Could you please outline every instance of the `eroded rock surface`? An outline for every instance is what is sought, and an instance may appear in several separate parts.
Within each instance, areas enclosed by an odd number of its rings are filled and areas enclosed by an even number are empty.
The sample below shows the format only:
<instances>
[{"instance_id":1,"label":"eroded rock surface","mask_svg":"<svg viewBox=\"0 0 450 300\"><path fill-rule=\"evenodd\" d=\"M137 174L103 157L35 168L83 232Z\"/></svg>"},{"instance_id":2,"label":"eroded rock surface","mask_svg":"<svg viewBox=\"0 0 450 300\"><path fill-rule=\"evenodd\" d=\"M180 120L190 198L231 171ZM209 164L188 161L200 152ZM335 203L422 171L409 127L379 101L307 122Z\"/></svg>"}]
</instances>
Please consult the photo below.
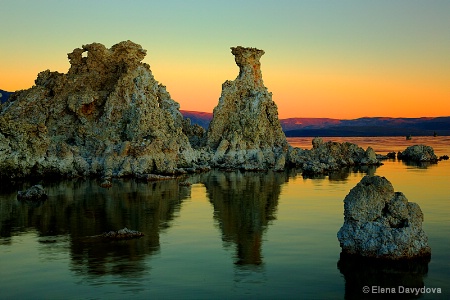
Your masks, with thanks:
<instances>
[{"instance_id":1,"label":"eroded rock surface","mask_svg":"<svg viewBox=\"0 0 450 300\"><path fill-rule=\"evenodd\" d=\"M378 165L382 164L379 162L373 149L369 147L365 150L355 144L346 142L342 143L332 142L330 141L325 143L321 138L314 138L312 141L313 148L311 150L296 148L290 148L288 155L288 162L289 164L302 169L305 174L316 174L339 169L347 166L360 165Z\"/></svg>"},{"instance_id":2,"label":"eroded rock surface","mask_svg":"<svg viewBox=\"0 0 450 300\"><path fill-rule=\"evenodd\" d=\"M409 202L403 193L394 191L392 184L384 177L367 175L351 191L344 199L344 223L337 235L344 254L352 254L366 257L390 259L394 260L427 257L431 256L431 250L428 245L427 236L422 228L423 214L418 204Z\"/></svg>"},{"instance_id":3,"label":"eroded rock surface","mask_svg":"<svg viewBox=\"0 0 450 300\"><path fill-rule=\"evenodd\" d=\"M126 41L117 44L108 49L100 43L85 45L68 54L71 66L67 74L45 71L39 74L32 88L15 93L2 107L0 115L0 174L11 178L52 173L69 176L99 175L104 176L117 176L140 175L148 173L172 173L178 168L195 164L196 152L192 149L187 137L182 131L183 118L179 111L179 104L172 99L164 86L156 81L148 65L141 62L147 52L141 46L130 41Z\"/></svg>"},{"instance_id":4,"label":"eroded rock surface","mask_svg":"<svg viewBox=\"0 0 450 300\"><path fill-rule=\"evenodd\" d=\"M273 168L278 171L284 169L288 144L280 124L276 105L272 99L272 95L263 84L262 75L260 67L260 59L265 51L254 48L246 48L238 46L230 48L240 69L239 76L233 81L226 81L222 86L222 93L218 104L214 110L213 118L209 126L207 136L207 144L214 152L211 162L212 166L226 168L240 168L248 170L255 170Z\"/></svg>"}]
</instances>

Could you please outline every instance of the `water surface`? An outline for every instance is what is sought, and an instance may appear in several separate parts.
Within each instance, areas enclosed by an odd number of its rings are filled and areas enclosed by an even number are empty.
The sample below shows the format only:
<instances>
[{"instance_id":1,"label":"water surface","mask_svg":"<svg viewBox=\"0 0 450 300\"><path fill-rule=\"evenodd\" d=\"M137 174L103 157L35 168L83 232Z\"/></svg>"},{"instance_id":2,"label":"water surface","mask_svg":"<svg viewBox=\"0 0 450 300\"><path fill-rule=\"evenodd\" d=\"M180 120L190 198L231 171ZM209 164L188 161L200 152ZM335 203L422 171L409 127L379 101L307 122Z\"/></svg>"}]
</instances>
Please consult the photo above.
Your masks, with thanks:
<instances>
[{"instance_id":1,"label":"water surface","mask_svg":"<svg viewBox=\"0 0 450 300\"><path fill-rule=\"evenodd\" d=\"M22 203L16 200L16 192L38 182L1 183L0 204L0 299L46 298L55 299L141 298L204 299L218 298L305 299L359 299L378 295L362 294L363 285L427 287L441 288L442 294L421 294L423 299L450 298L450 161L442 161L437 164L410 164L388 159L382 167L350 168L325 176L304 179L299 170L290 170L282 173L230 172L213 171L174 180L148 183L131 180L114 180L111 189L101 188L96 180L75 180L56 182L40 182L48 192L49 199L39 204ZM366 173L384 176L411 201L419 204L425 216L423 225L433 251L430 263L417 263L404 266L376 264L340 259L340 249L336 234L343 222L343 199ZM354 142L364 147L370 146L380 153L403 150L409 145L421 143L433 146L437 155L450 154L450 137L422 137L407 141L403 138L384 138L333 138L329 140ZM110 230L117 230L124 227L141 231L146 235L136 240L107 242L94 236ZM292 146L311 148L311 138L289 138ZM191 182L191 186L178 186L181 180ZM402 294L396 298L417 298L412 295Z\"/></svg>"}]
</instances>

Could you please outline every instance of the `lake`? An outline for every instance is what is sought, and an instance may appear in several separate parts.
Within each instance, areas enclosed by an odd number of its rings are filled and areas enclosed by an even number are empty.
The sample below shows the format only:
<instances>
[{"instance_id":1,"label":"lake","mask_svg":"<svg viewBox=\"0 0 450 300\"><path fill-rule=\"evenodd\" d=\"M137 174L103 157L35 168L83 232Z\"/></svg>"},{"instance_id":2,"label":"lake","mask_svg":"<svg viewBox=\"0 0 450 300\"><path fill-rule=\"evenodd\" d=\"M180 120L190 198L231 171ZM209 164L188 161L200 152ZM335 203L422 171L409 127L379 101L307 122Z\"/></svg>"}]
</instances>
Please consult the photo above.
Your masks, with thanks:
<instances>
[{"instance_id":1,"label":"lake","mask_svg":"<svg viewBox=\"0 0 450 300\"><path fill-rule=\"evenodd\" d=\"M216 170L179 179L156 182L141 182L130 179L115 179L110 189L99 187L100 181L89 179L0 183L0 299L121 299L125 298L148 299L362 299L376 299L392 295L385 289L394 287L396 299L448 299L450 295L450 161L441 161L437 164L408 164L395 160L386 160L381 167L348 168L329 175L304 178L298 170L280 172L222 172ZM424 229L428 236L432 253L431 262L414 262L407 264L388 264L340 259L340 247L336 235L343 223L343 199L366 173L384 176L411 201L419 204L424 214ZM450 153L450 137L413 137L411 141L401 137L366 138L323 138L327 140L353 142L365 148L369 145L378 153L403 151L407 146L421 143L432 146L438 156ZM34 204L20 202L16 199L17 191L41 182L50 197L44 203ZM120 241L105 241L96 235L125 227L143 232L145 236L139 239ZM311 149L311 138L288 138L291 145ZM417 296L398 287L422 288ZM373 287L378 294L361 292L364 286ZM179 186L180 181L190 182L190 186Z\"/></svg>"}]
</instances>

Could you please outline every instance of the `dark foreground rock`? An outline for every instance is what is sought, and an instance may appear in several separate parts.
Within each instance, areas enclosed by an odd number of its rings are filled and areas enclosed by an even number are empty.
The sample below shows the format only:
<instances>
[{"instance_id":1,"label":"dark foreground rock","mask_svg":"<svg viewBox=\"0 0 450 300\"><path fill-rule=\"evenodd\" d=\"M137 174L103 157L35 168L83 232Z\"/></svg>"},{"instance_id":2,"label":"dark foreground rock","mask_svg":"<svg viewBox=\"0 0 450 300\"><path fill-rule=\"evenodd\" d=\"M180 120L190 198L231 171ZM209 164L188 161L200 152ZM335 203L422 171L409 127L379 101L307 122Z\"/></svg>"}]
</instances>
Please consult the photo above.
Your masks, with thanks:
<instances>
[{"instance_id":1,"label":"dark foreground rock","mask_svg":"<svg viewBox=\"0 0 450 300\"><path fill-rule=\"evenodd\" d=\"M24 191L18 191L17 198L20 201L42 201L46 200L48 196L42 185L35 185Z\"/></svg>"},{"instance_id":2,"label":"dark foreground rock","mask_svg":"<svg viewBox=\"0 0 450 300\"><path fill-rule=\"evenodd\" d=\"M393 260L427 257L431 256L431 250L428 244L427 236L422 228L423 214L418 204L409 202L402 192L395 192L392 185L386 178L377 176L365 176L350 192L344 199L344 223L337 235L343 253L365 257L377 258Z\"/></svg>"}]
</instances>

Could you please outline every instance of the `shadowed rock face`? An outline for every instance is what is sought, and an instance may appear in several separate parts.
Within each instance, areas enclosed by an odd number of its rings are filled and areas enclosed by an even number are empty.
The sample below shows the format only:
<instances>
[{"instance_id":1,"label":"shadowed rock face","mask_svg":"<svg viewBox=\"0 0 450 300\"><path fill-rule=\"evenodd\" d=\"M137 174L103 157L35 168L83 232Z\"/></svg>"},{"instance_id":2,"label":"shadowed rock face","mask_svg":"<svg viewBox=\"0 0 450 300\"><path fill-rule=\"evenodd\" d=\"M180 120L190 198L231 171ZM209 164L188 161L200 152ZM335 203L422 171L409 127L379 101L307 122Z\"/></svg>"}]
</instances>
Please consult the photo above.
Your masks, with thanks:
<instances>
[{"instance_id":1,"label":"shadowed rock face","mask_svg":"<svg viewBox=\"0 0 450 300\"><path fill-rule=\"evenodd\" d=\"M423 214L418 204L409 202L401 192L394 192L393 186L386 178L377 176L365 176L350 192L344 200L344 223L337 235L344 254L353 254L365 257L381 258L394 260L424 257L429 257L431 253L427 237L422 228Z\"/></svg>"},{"instance_id":2,"label":"shadowed rock face","mask_svg":"<svg viewBox=\"0 0 450 300\"><path fill-rule=\"evenodd\" d=\"M288 144L278 119L277 105L272 101L272 95L263 84L259 61L264 52L255 48L245 48L240 46L231 48L236 62L240 69L238 77L233 81L226 81L222 86L222 93L218 104L214 110L214 115L208 130L207 145L213 150L214 154L211 162L213 166L228 168L239 167L247 170L273 168L280 170L284 168L285 162L285 153L287 152Z\"/></svg>"},{"instance_id":3,"label":"shadowed rock face","mask_svg":"<svg viewBox=\"0 0 450 300\"><path fill-rule=\"evenodd\" d=\"M15 93L7 104L3 104L0 116L0 169L3 175L14 177L55 173L69 176L88 175L119 176L136 175L153 172L160 173L172 173L176 167L191 164L195 156L187 137L182 131L183 118L179 111L179 104L172 100L164 85L158 83L154 78L149 66L141 62L147 53L141 46L130 41L126 41L115 45L109 49L101 44L95 43L78 48L68 54L71 66L67 74L46 70L39 74L32 88Z\"/></svg>"}]
</instances>

